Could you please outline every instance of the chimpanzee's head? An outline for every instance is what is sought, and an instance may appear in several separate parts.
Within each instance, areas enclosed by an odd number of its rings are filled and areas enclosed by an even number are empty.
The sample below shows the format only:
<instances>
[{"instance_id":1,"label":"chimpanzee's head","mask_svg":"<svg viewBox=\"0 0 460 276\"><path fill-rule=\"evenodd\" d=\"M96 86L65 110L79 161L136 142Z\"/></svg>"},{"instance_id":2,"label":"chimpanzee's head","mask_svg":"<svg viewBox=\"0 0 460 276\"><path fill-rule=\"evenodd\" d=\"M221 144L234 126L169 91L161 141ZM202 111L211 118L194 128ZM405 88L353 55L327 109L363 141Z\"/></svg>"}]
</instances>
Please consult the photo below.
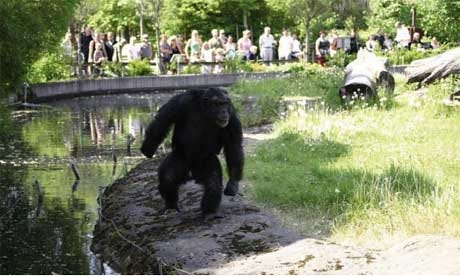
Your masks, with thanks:
<instances>
[{"instance_id":1,"label":"chimpanzee's head","mask_svg":"<svg viewBox=\"0 0 460 276\"><path fill-rule=\"evenodd\" d=\"M201 97L202 101L202 109L208 119L210 120L218 126L222 128L226 127L229 122L232 110L232 106L230 98L226 90L219 88L210 88L205 90Z\"/></svg>"}]
</instances>

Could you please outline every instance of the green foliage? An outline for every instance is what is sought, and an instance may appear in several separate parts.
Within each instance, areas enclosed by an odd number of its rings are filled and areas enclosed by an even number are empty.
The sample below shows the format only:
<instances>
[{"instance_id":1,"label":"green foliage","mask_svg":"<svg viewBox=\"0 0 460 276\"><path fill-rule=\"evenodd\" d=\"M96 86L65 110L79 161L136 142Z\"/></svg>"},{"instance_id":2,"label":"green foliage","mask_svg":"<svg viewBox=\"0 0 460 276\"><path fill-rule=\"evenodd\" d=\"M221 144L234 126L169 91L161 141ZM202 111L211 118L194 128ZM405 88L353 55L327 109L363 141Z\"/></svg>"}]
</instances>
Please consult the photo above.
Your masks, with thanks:
<instances>
[{"instance_id":1,"label":"green foliage","mask_svg":"<svg viewBox=\"0 0 460 276\"><path fill-rule=\"evenodd\" d=\"M395 25L397 22L401 22L408 26L410 25L411 15L410 11L410 7L406 0L370 0L370 6L371 12L368 18L367 17L369 27L375 30L382 30L386 32L394 37L396 33L396 29Z\"/></svg>"},{"instance_id":2,"label":"green foliage","mask_svg":"<svg viewBox=\"0 0 460 276\"><path fill-rule=\"evenodd\" d=\"M153 69L149 63L149 61L144 59L145 60L135 60L130 62L126 67L126 72L127 76L143 76L150 75L153 73Z\"/></svg>"},{"instance_id":3,"label":"green foliage","mask_svg":"<svg viewBox=\"0 0 460 276\"><path fill-rule=\"evenodd\" d=\"M0 89L14 86L25 74L28 68L39 56L41 52L51 51L56 47L66 31L69 22L76 7L77 0L50 0L36 1L22 0L8 1L2 0L0 3L0 25L2 29L2 38L0 42Z\"/></svg>"},{"instance_id":4,"label":"green foliage","mask_svg":"<svg viewBox=\"0 0 460 276\"><path fill-rule=\"evenodd\" d=\"M117 0L106 0L100 1L100 5L98 8L96 13L92 15L88 18L88 24L93 27L97 30L106 32L111 31L116 32L123 31L125 28L129 30L133 30L137 31L139 28L139 18L136 12L137 10L137 6L136 1L132 0L125 0L121 1ZM151 26L151 24L145 24L145 26Z\"/></svg>"},{"instance_id":5,"label":"green foliage","mask_svg":"<svg viewBox=\"0 0 460 276\"><path fill-rule=\"evenodd\" d=\"M68 59L64 58L64 56L57 51L52 53L44 53L37 61L33 63L28 72L26 77L28 82L33 83L40 83L44 82L64 80L70 78L71 68L70 64Z\"/></svg>"},{"instance_id":6,"label":"green foliage","mask_svg":"<svg viewBox=\"0 0 460 276\"><path fill-rule=\"evenodd\" d=\"M272 79L256 80L244 80L239 82L231 87L232 94L237 95L244 99L248 97L255 97L256 99L258 110L243 113L242 120L245 125L254 125L276 121L279 115L278 113L281 108L283 98L301 96L315 98L326 103L332 108L340 106L340 100L338 96L338 90L342 82L343 77L342 74L332 69L324 68L318 65L304 64L302 65L291 65L292 71L286 68L286 72L291 72L284 76L280 76Z\"/></svg>"},{"instance_id":7,"label":"green foliage","mask_svg":"<svg viewBox=\"0 0 460 276\"><path fill-rule=\"evenodd\" d=\"M393 65L403 65L410 64L412 61L420 59L426 58L440 54L441 50L442 49L436 50L430 50L420 51L416 49L406 50L408 49L396 49L392 51L384 53L381 52L381 55L386 56L388 59L390 64Z\"/></svg>"},{"instance_id":8,"label":"green foliage","mask_svg":"<svg viewBox=\"0 0 460 276\"><path fill-rule=\"evenodd\" d=\"M226 59L224 62L224 73L233 73L248 72L252 72L252 68L249 62L245 62L242 58L238 58L230 59Z\"/></svg>"},{"instance_id":9,"label":"green foliage","mask_svg":"<svg viewBox=\"0 0 460 276\"><path fill-rule=\"evenodd\" d=\"M184 34L189 37L192 30L197 29L204 38L209 37L210 33L213 28L224 29L229 33L234 33L237 27L239 30L239 36L241 36L241 32L244 28L243 23L243 14L246 14L248 26L256 33L260 33L267 22L267 15L270 14L265 1L251 0L210 0L206 1L198 0L166 0L164 6L163 15L164 29L171 34Z\"/></svg>"},{"instance_id":10,"label":"green foliage","mask_svg":"<svg viewBox=\"0 0 460 276\"><path fill-rule=\"evenodd\" d=\"M201 70L201 66L199 65L193 64L189 64L180 72L183 74L200 74Z\"/></svg>"},{"instance_id":11,"label":"green foliage","mask_svg":"<svg viewBox=\"0 0 460 276\"><path fill-rule=\"evenodd\" d=\"M122 75L122 64L117 62L105 62L104 64L103 62L104 70L108 75L112 75L119 77Z\"/></svg>"},{"instance_id":12,"label":"green foliage","mask_svg":"<svg viewBox=\"0 0 460 276\"><path fill-rule=\"evenodd\" d=\"M342 50L338 50L335 56L331 57L328 58L327 63L328 66L333 66L337 67L342 68L346 67L349 63L355 59L356 59L356 54L349 55Z\"/></svg>"},{"instance_id":13,"label":"green foliage","mask_svg":"<svg viewBox=\"0 0 460 276\"><path fill-rule=\"evenodd\" d=\"M427 0L423 1L417 1L417 13L420 18L418 25L420 25L425 31L427 35L436 37L443 42L454 42L458 43L460 40L460 20L458 20L460 12L460 2L457 0Z\"/></svg>"}]
</instances>

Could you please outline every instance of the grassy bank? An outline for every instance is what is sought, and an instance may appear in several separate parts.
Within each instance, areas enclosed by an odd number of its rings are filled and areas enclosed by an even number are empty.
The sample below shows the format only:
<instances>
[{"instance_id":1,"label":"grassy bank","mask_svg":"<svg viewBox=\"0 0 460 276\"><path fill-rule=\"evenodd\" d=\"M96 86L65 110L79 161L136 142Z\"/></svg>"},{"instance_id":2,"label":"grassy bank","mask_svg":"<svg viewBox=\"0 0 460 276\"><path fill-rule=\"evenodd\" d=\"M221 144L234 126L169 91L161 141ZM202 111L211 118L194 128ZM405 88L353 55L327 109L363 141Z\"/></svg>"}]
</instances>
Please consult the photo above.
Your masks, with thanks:
<instances>
[{"instance_id":1,"label":"grassy bank","mask_svg":"<svg viewBox=\"0 0 460 276\"><path fill-rule=\"evenodd\" d=\"M231 87L231 93L233 96L233 101L240 114L243 125L247 126L258 125L276 121L279 116L279 111L282 98L295 96L318 97L323 101L327 102L330 107L338 107L340 103L340 99L336 96L343 79L343 75L338 69L330 68L325 69L315 64L306 64L298 63L284 65L285 74L280 74L280 77L274 79L254 80L243 80Z\"/></svg>"},{"instance_id":2,"label":"grassy bank","mask_svg":"<svg viewBox=\"0 0 460 276\"><path fill-rule=\"evenodd\" d=\"M266 142L247 158L246 178L253 184L248 191L256 201L279 210L306 231L316 231L318 235L330 234L339 239L349 238L363 241L389 239L424 233L435 233L460 236L460 144L457 139L460 135L458 124L460 117L458 107L445 107L440 101L454 90L455 83L450 79L431 86L426 96L417 96L407 91L412 88L402 84L404 80L399 79L396 93L400 94L387 105L384 97L379 104L368 106L359 103L353 110L331 112L321 109L310 112L299 111L290 115L287 119L278 121L275 126L277 138ZM290 94L313 95L320 90L312 82L311 91L290 89ZM289 85L283 81L271 80L265 85L271 87ZM254 91L269 89L257 87Z\"/></svg>"}]
</instances>

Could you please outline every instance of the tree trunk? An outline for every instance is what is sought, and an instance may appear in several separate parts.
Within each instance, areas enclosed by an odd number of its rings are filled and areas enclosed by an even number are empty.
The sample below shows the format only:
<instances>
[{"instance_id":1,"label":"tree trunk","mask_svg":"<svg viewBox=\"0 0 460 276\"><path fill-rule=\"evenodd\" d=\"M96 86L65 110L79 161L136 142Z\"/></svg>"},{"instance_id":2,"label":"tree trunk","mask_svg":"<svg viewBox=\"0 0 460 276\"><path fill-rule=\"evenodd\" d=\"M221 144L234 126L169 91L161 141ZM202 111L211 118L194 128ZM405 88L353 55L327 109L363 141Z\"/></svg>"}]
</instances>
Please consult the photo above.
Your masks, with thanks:
<instances>
[{"instance_id":1,"label":"tree trunk","mask_svg":"<svg viewBox=\"0 0 460 276\"><path fill-rule=\"evenodd\" d=\"M362 50L358 54L358 58L346 66L345 71L345 84L340 88L339 93L340 97L344 100L353 100L376 96L378 87L381 86L389 93L393 92L395 84L393 76L388 71L388 64L386 58L382 58L375 56L375 54Z\"/></svg>"},{"instance_id":2,"label":"tree trunk","mask_svg":"<svg viewBox=\"0 0 460 276\"><path fill-rule=\"evenodd\" d=\"M433 57L417 60L412 62L405 70L408 77L408 83L418 82L424 84L429 84L433 82L438 79L444 78L452 74L456 74L460 73L460 48L455 48Z\"/></svg>"}]
</instances>

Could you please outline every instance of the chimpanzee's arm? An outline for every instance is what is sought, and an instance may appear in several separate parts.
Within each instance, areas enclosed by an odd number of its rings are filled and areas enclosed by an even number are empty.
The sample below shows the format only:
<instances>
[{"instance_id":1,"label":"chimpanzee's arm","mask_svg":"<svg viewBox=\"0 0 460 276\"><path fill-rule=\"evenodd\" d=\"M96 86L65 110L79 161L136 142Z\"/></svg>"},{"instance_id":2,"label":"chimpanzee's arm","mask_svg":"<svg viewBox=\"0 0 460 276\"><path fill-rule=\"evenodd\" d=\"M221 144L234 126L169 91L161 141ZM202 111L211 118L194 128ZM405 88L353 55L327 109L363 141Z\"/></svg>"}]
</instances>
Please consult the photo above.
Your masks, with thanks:
<instances>
[{"instance_id":1,"label":"chimpanzee's arm","mask_svg":"<svg viewBox=\"0 0 460 276\"><path fill-rule=\"evenodd\" d=\"M242 179L244 163L244 155L242 143L243 141L243 137L241 123L235 113L233 113L226 128L226 132L224 138L224 152L226 160L229 179L224 194L229 195L236 195L238 191L238 182Z\"/></svg>"},{"instance_id":2,"label":"chimpanzee's arm","mask_svg":"<svg viewBox=\"0 0 460 276\"><path fill-rule=\"evenodd\" d=\"M177 120L183 110L184 104L186 100L186 95L183 94L175 96L160 108L158 112L153 120L147 128L145 133L145 137L140 150L146 157L151 158L154 154L159 146L163 141L167 135L171 127Z\"/></svg>"}]
</instances>

